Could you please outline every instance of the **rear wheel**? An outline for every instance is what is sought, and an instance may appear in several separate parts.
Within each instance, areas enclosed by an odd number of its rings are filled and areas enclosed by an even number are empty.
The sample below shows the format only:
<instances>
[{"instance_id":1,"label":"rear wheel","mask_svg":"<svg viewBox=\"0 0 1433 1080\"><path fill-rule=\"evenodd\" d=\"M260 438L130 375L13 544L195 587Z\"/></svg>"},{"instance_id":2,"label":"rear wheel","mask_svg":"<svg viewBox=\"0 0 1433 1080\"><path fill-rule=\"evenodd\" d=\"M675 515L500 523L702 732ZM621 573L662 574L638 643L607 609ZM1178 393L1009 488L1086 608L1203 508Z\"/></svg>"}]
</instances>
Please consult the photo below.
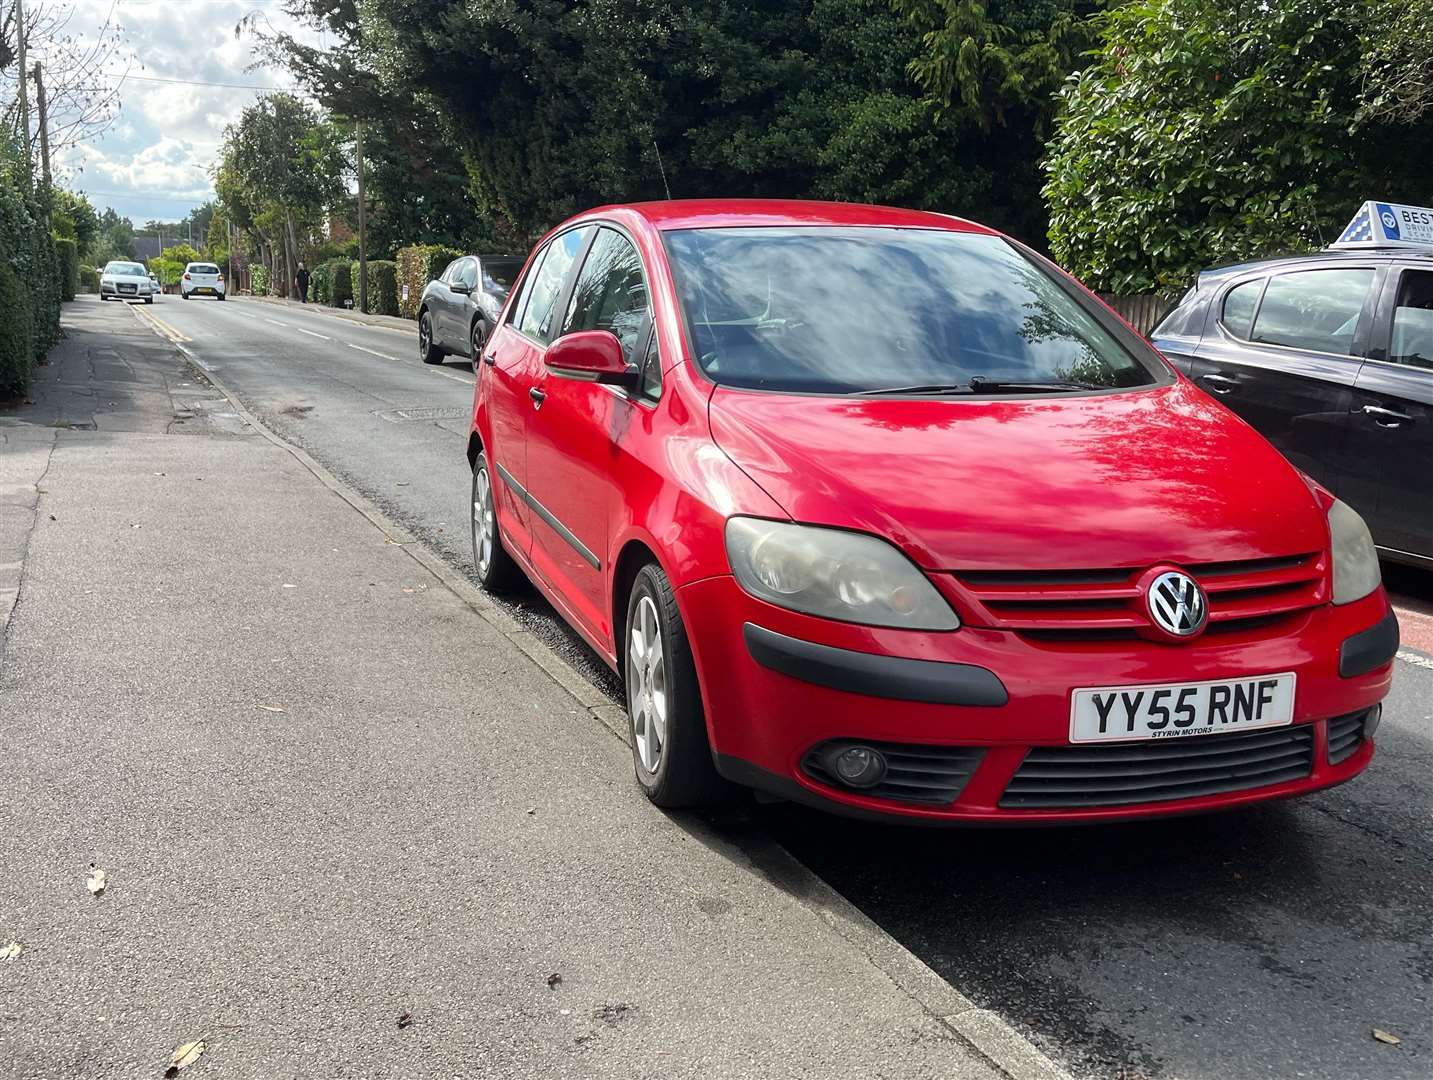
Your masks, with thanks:
<instances>
[{"instance_id":1,"label":"rear wheel","mask_svg":"<svg viewBox=\"0 0 1433 1080\"><path fill-rule=\"evenodd\" d=\"M425 310L420 313L419 322L419 349L420 357L425 364L437 364L442 362L444 355L443 351L434 345L433 334L432 317L429 311Z\"/></svg>"},{"instance_id":2,"label":"rear wheel","mask_svg":"<svg viewBox=\"0 0 1433 1080\"><path fill-rule=\"evenodd\" d=\"M650 800L659 807L672 808L708 805L719 800L726 788L714 768L697 678L686 632L669 580L657 563L648 563L637 573L629 596L624 641L624 672L630 736L637 779Z\"/></svg>"},{"instance_id":3,"label":"rear wheel","mask_svg":"<svg viewBox=\"0 0 1433 1080\"><path fill-rule=\"evenodd\" d=\"M226 298L225 293L220 293L216 296L218 301L223 302Z\"/></svg>"},{"instance_id":4,"label":"rear wheel","mask_svg":"<svg viewBox=\"0 0 1433 1080\"><path fill-rule=\"evenodd\" d=\"M520 581L523 573L503 546L497 520L492 474L485 453L479 453L473 472L471 508L472 543L474 562L479 582L486 591L497 593L511 591Z\"/></svg>"}]
</instances>

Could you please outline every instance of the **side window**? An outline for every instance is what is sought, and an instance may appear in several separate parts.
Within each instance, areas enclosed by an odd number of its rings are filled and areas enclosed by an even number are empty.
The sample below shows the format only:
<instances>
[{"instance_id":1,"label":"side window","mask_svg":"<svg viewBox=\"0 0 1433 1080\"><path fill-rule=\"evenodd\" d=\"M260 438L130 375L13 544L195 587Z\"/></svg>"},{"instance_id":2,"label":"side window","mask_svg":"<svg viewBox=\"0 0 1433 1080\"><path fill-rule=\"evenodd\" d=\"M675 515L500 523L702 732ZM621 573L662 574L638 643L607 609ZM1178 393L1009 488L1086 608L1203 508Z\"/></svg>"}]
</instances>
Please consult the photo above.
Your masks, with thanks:
<instances>
[{"instance_id":1,"label":"side window","mask_svg":"<svg viewBox=\"0 0 1433 1080\"><path fill-rule=\"evenodd\" d=\"M460 260L454 260L444 269L438 280L446 283L450 283L454 280L453 276Z\"/></svg>"},{"instance_id":2,"label":"side window","mask_svg":"<svg viewBox=\"0 0 1433 1080\"><path fill-rule=\"evenodd\" d=\"M662 383L662 364L656 335L654 331L648 336L649 340L647 351L642 363L642 373L639 389L640 396L656 401L660 396Z\"/></svg>"},{"instance_id":3,"label":"side window","mask_svg":"<svg viewBox=\"0 0 1433 1080\"><path fill-rule=\"evenodd\" d=\"M466 285L471 289L477 284L477 263L475 259L467 258L458 261L455 265L454 278L455 283Z\"/></svg>"},{"instance_id":4,"label":"side window","mask_svg":"<svg viewBox=\"0 0 1433 1080\"><path fill-rule=\"evenodd\" d=\"M1299 271L1270 278L1250 338L1255 341L1343 355L1351 354L1354 335L1367 293L1375 276L1374 270L1361 268Z\"/></svg>"},{"instance_id":5,"label":"side window","mask_svg":"<svg viewBox=\"0 0 1433 1080\"><path fill-rule=\"evenodd\" d=\"M521 281L518 294L509 308L507 318L509 323L515 326L520 326L525 307L533 290L533 285L541 270L547 254L548 248L543 248L533 259L529 271Z\"/></svg>"},{"instance_id":6,"label":"side window","mask_svg":"<svg viewBox=\"0 0 1433 1080\"><path fill-rule=\"evenodd\" d=\"M636 363L639 340L649 321L648 294L638 253L629 240L615 230L603 228L599 230L576 282L563 326L563 333L581 330L608 330L618 337L629 363Z\"/></svg>"},{"instance_id":7,"label":"side window","mask_svg":"<svg viewBox=\"0 0 1433 1080\"><path fill-rule=\"evenodd\" d=\"M1393 319L1392 335L1388 358L1391 362L1427 369L1433 369L1433 272L1408 270L1402 273Z\"/></svg>"},{"instance_id":8,"label":"side window","mask_svg":"<svg viewBox=\"0 0 1433 1080\"><path fill-rule=\"evenodd\" d=\"M1257 302L1265 283L1264 279L1260 278L1237 285L1226 294L1223 302L1222 321L1226 328L1240 338L1249 339L1252 321Z\"/></svg>"},{"instance_id":9,"label":"side window","mask_svg":"<svg viewBox=\"0 0 1433 1080\"><path fill-rule=\"evenodd\" d=\"M530 294L518 324L520 331L545 345L550 343L556 335L554 309L568 274L584 244L594 227L588 226L571 230L551 240L541 264L534 269L531 286L525 287Z\"/></svg>"}]
</instances>

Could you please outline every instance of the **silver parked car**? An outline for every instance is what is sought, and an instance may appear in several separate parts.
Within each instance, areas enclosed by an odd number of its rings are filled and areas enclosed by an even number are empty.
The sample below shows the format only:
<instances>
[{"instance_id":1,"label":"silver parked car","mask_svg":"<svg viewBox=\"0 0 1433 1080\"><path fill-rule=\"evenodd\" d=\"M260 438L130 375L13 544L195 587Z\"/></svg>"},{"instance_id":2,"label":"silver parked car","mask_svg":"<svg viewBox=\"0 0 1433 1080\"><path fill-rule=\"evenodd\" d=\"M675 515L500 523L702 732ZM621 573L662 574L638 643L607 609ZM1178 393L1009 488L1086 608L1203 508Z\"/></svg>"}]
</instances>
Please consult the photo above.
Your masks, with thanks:
<instances>
[{"instance_id":1,"label":"silver parked car","mask_svg":"<svg viewBox=\"0 0 1433 1080\"><path fill-rule=\"evenodd\" d=\"M418 310L420 356L426 363L437 364L449 353L464 356L476 362L485 341L496 325L510 285L522 266L521 258L468 255L453 261L437 279L428 283L421 294Z\"/></svg>"}]
</instances>

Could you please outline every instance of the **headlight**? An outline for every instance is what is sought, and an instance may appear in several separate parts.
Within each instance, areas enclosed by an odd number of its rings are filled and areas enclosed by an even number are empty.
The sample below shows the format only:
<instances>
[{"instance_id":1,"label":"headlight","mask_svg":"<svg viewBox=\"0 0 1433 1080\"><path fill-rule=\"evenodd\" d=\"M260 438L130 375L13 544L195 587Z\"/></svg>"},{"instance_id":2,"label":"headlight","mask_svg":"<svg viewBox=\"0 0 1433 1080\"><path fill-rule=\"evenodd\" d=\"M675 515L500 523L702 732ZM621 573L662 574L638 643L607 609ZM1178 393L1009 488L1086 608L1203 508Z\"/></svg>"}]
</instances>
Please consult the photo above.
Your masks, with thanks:
<instances>
[{"instance_id":1,"label":"headlight","mask_svg":"<svg viewBox=\"0 0 1433 1080\"><path fill-rule=\"evenodd\" d=\"M873 536L841 530L736 516L728 520L725 535L729 560L738 583L751 595L789 609L821 617L869 625L928 630L957 630L960 620L930 582L897 548Z\"/></svg>"},{"instance_id":2,"label":"headlight","mask_svg":"<svg viewBox=\"0 0 1433 1080\"><path fill-rule=\"evenodd\" d=\"M1337 605L1350 603L1371 594L1381 584L1381 574L1375 546L1365 522L1358 513L1342 501L1335 501L1328 511L1328 520L1332 541L1333 585L1333 603Z\"/></svg>"}]
</instances>

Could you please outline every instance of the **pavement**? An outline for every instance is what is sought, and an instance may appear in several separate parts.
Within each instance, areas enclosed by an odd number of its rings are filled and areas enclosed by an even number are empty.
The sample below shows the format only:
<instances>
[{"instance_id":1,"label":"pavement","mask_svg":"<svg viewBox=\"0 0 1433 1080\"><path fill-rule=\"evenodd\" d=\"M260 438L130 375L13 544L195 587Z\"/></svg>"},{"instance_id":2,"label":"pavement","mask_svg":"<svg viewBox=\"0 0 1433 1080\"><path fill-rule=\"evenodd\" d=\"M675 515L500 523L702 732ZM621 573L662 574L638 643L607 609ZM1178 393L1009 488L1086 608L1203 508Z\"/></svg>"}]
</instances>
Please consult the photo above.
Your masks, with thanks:
<instances>
[{"instance_id":1,"label":"pavement","mask_svg":"<svg viewBox=\"0 0 1433 1080\"><path fill-rule=\"evenodd\" d=\"M0 715L7 785L0 807L0 1021L0 1076L32 1078L160 1075L175 1048L202 1038L205 1052L185 1076L483 1077L1051 1077L1061 1075L997 1016L975 1006L751 825L660 813L636 789L618 711L505 609L494 607L430 547L306 452L285 443L156 332L169 309L246 324L255 306L160 303L149 311L84 298L64 309L66 333L26 405L0 416L0 590Z\"/></svg>"}]
</instances>

